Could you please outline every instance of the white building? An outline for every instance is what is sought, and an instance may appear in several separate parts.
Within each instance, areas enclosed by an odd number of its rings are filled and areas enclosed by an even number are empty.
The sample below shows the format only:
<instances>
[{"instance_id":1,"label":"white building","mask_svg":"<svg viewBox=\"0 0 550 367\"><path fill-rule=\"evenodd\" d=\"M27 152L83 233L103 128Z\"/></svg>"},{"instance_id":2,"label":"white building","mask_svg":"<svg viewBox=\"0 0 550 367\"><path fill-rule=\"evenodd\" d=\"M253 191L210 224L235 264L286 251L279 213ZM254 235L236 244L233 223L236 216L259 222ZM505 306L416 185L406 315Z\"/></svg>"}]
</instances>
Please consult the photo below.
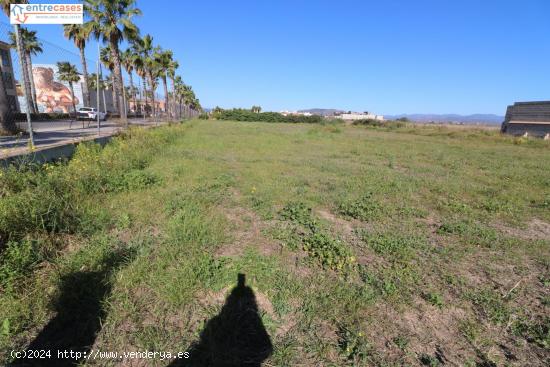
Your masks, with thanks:
<instances>
[{"instance_id":1,"label":"white building","mask_svg":"<svg viewBox=\"0 0 550 367\"><path fill-rule=\"evenodd\" d=\"M280 112L283 116L294 115L312 116L313 114L308 112L290 111L285 110Z\"/></svg>"},{"instance_id":2,"label":"white building","mask_svg":"<svg viewBox=\"0 0 550 367\"><path fill-rule=\"evenodd\" d=\"M369 113L360 113L353 112L349 113L344 113L335 117L345 120L374 120L383 121L385 117L381 115L377 115Z\"/></svg>"}]
</instances>

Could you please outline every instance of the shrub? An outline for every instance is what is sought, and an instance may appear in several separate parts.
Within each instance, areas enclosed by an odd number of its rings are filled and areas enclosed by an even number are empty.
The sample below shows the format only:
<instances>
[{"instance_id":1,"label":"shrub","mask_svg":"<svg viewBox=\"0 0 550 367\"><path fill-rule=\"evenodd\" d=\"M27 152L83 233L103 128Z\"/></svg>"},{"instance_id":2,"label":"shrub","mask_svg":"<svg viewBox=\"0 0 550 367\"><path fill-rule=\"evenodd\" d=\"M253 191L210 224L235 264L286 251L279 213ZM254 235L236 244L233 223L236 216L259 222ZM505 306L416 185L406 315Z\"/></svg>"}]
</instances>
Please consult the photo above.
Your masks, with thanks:
<instances>
[{"instance_id":1,"label":"shrub","mask_svg":"<svg viewBox=\"0 0 550 367\"><path fill-rule=\"evenodd\" d=\"M148 165L153 153L175 138L173 130L159 129L152 131L132 130L114 139L103 148L97 144L89 143L79 144L73 158L67 162L56 164L12 166L0 171L0 266L3 278L30 271L32 262L41 258L29 257L30 246L39 247L32 241L47 235L66 233L89 233L111 222L105 218L105 213L100 212L92 205L83 205L90 196L96 193L125 190L135 190L148 187L159 182L158 177L143 170ZM45 252L43 248L37 248L35 253Z\"/></svg>"},{"instance_id":2,"label":"shrub","mask_svg":"<svg viewBox=\"0 0 550 367\"><path fill-rule=\"evenodd\" d=\"M355 120L353 123L353 125L376 126L384 126L384 122L379 120L369 119L362 119L360 120Z\"/></svg>"},{"instance_id":3,"label":"shrub","mask_svg":"<svg viewBox=\"0 0 550 367\"><path fill-rule=\"evenodd\" d=\"M221 110L214 112L213 117L220 120L245 121L251 122L253 121L279 123L319 123L323 121L323 117L315 115L311 116L297 115L289 115L285 116L279 113L273 112L256 113L245 109L233 109L231 110Z\"/></svg>"}]
</instances>

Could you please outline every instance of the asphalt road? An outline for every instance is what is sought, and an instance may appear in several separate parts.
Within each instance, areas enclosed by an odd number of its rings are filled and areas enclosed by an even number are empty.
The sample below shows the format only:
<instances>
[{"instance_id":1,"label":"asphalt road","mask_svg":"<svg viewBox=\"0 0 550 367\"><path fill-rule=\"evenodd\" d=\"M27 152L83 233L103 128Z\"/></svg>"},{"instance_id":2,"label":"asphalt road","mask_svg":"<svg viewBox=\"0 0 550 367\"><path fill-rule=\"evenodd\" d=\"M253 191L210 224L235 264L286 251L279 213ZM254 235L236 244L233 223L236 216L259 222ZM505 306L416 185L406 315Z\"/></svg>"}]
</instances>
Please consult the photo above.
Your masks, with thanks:
<instances>
[{"instance_id":1,"label":"asphalt road","mask_svg":"<svg viewBox=\"0 0 550 367\"><path fill-rule=\"evenodd\" d=\"M73 142L89 136L98 136L97 122L79 121L73 121L72 124L66 120L55 120L51 121L43 121L33 122L34 139L36 148L57 144ZM0 157L10 155L24 150L28 148L28 135L20 136L10 136L0 137ZM100 135L103 136L111 135L124 128L125 126L113 120L101 121ZM129 119L129 125L134 126L153 126L159 123L147 121L141 119ZM18 124L22 130L27 130L27 124L26 122Z\"/></svg>"}]
</instances>

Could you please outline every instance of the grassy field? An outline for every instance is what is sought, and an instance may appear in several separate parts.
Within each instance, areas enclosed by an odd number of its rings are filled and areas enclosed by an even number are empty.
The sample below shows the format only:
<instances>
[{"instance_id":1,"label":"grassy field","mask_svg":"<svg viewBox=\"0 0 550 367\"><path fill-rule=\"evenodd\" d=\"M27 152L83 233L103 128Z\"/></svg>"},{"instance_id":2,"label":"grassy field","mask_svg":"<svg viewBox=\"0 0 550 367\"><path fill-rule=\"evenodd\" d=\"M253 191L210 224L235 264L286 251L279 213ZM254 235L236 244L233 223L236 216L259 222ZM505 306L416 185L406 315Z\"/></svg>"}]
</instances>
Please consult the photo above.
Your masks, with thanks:
<instances>
[{"instance_id":1,"label":"grassy field","mask_svg":"<svg viewBox=\"0 0 550 367\"><path fill-rule=\"evenodd\" d=\"M185 124L129 133L102 149L83 145L70 162L27 170L6 170L0 178L0 237L3 247L0 264L0 364L13 360L9 351L43 349L190 352L189 360L83 358L80 363L87 366L130 365L134 366L205 365L248 357L267 366L398 366L402 365L521 366L546 366L550 364L550 152L549 142L503 137L491 130L420 127L378 128L354 126L193 121ZM238 285L238 274L244 274L246 283Z\"/></svg>"}]
</instances>

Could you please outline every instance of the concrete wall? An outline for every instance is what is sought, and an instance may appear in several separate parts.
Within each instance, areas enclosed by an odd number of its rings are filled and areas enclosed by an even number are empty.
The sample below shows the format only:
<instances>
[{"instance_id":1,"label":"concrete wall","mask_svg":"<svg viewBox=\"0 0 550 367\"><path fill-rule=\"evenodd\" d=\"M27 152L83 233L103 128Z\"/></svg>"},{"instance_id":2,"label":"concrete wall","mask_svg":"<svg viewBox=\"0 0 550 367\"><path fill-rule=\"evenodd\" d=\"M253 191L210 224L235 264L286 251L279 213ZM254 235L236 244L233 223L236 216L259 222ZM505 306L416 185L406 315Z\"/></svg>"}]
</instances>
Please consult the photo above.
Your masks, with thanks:
<instances>
[{"instance_id":1,"label":"concrete wall","mask_svg":"<svg viewBox=\"0 0 550 367\"><path fill-rule=\"evenodd\" d=\"M41 164L54 161L65 158L70 158L74 153L78 144L91 141L92 142L97 143L103 146L111 140L113 136L107 136L81 141L76 143L60 145L37 150L35 152L18 155L6 158L0 159L0 166L5 167L12 165L18 165L32 163Z\"/></svg>"}]
</instances>

